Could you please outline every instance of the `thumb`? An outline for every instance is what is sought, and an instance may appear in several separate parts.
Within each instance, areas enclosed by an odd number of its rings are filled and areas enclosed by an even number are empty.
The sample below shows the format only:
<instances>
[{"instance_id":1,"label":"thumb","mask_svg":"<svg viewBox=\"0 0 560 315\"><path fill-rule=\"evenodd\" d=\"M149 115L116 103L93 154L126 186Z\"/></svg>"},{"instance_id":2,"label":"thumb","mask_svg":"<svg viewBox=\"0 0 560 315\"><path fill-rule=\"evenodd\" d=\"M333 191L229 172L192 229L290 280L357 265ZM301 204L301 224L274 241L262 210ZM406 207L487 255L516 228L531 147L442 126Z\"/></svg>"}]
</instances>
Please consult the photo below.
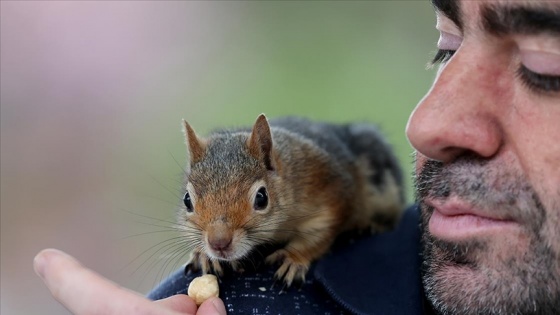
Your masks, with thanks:
<instances>
[{"instance_id":1,"label":"thumb","mask_svg":"<svg viewBox=\"0 0 560 315\"><path fill-rule=\"evenodd\" d=\"M226 315L227 313L225 307L225 306L222 300L216 297L213 297L203 302L200 306L196 314L197 315Z\"/></svg>"}]
</instances>

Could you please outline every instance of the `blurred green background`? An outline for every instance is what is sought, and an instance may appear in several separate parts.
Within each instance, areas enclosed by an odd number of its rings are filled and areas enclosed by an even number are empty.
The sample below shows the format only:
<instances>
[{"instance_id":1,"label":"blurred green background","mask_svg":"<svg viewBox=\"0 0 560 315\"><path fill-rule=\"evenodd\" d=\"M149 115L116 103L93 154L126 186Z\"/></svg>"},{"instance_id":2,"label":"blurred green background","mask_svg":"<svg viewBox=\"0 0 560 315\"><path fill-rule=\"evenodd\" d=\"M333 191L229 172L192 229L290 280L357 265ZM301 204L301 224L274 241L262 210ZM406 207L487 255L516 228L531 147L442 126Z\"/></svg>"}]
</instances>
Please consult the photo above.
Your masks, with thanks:
<instances>
[{"instance_id":1,"label":"blurred green background","mask_svg":"<svg viewBox=\"0 0 560 315\"><path fill-rule=\"evenodd\" d=\"M32 270L32 257L43 247L56 247L73 254L86 265L127 287L145 292L180 263L179 257L169 258L174 249L163 243L175 234L162 232L164 223L143 216L173 220L182 171L175 161L183 164L185 151L180 122L185 117L201 135L217 127L251 125L260 112L271 116L298 115L331 122L368 121L378 123L395 148L407 175L412 171L411 150L404 134L407 117L428 89L434 74L425 70L428 59L432 56L437 38L434 15L429 1L210 1L206 2L186 1L2 1L0 22L1 154L1 314L61 314L67 312L52 299ZM412 189L407 181L408 197L412 203Z\"/></svg>"}]
</instances>

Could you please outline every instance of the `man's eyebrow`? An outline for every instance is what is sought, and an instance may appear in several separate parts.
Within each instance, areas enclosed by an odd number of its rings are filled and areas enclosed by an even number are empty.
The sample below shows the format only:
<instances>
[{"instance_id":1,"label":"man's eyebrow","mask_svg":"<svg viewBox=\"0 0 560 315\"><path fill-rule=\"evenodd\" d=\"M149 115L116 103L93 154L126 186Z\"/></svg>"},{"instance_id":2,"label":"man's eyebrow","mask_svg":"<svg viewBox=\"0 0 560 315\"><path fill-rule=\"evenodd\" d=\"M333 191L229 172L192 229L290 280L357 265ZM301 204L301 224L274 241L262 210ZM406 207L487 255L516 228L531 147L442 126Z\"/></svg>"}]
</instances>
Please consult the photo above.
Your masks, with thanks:
<instances>
[{"instance_id":1,"label":"man's eyebrow","mask_svg":"<svg viewBox=\"0 0 560 315\"><path fill-rule=\"evenodd\" d=\"M459 29L462 29L462 22L460 8L458 0L432 0L432 3L437 12L441 12L443 14L452 21L454 22Z\"/></svg>"},{"instance_id":2,"label":"man's eyebrow","mask_svg":"<svg viewBox=\"0 0 560 315\"><path fill-rule=\"evenodd\" d=\"M560 35L560 8L555 10L542 7L512 6L484 6L481 11L483 29L488 32L495 35L519 34L526 35L533 35L541 33L551 33L556 35Z\"/></svg>"}]
</instances>

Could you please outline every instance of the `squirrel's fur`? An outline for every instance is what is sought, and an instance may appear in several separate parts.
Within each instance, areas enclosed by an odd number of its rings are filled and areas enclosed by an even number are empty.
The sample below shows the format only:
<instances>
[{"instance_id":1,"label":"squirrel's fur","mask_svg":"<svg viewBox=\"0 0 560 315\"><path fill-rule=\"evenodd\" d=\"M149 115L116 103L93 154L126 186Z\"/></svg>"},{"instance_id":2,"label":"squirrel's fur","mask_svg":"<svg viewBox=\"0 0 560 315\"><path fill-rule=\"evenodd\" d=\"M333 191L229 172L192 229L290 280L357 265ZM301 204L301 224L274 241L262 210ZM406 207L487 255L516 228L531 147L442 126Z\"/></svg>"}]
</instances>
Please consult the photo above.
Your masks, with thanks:
<instances>
[{"instance_id":1,"label":"squirrel's fur","mask_svg":"<svg viewBox=\"0 0 560 315\"><path fill-rule=\"evenodd\" d=\"M251 129L224 130L215 132L203 139L197 136L188 123L184 122L189 158L186 174L186 195L191 209L185 206L179 218L189 236L196 243L190 264L194 269L221 274L220 261L227 261L238 270L238 261L250 253L256 246L268 243L286 244L267 258L267 262L281 264L275 276L290 286L294 280L302 281L311 262L326 253L338 234L351 229L379 232L393 227L399 219L405 203L401 170L389 146L375 127L369 124L336 125L292 117L269 121L261 114Z\"/></svg>"}]
</instances>

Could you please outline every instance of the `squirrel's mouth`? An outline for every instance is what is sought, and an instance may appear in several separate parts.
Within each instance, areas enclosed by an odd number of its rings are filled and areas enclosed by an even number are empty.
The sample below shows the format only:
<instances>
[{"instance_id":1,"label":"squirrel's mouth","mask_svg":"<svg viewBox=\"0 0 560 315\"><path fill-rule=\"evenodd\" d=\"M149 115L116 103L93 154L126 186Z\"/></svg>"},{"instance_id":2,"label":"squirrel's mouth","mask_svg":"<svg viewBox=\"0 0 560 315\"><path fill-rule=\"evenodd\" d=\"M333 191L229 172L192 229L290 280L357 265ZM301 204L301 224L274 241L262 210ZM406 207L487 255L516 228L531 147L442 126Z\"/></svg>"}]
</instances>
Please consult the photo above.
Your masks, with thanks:
<instances>
[{"instance_id":1,"label":"squirrel's mouth","mask_svg":"<svg viewBox=\"0 0 560 315\"><path fill-rule=\"evenodd\" d=\"M231 250L214 250L210 249L206 251L209 257L214 259L223 260L229 261L234 259Z\"/></svg>"},{"instance_id":2,"label":"squirrel's mouth","mask_svg":"<svg viewBox=\"0 0 560 315\"><path fill-rule=\"evenodd\" d=\"M233 243L226 248L215 249L209 246L206 247L206 253L211 259L215 259L223 261L233 261L241 259L247 255L250 251L250 248L246 248L243 246L237 246Z\"/></svg>"}]
</instances>

